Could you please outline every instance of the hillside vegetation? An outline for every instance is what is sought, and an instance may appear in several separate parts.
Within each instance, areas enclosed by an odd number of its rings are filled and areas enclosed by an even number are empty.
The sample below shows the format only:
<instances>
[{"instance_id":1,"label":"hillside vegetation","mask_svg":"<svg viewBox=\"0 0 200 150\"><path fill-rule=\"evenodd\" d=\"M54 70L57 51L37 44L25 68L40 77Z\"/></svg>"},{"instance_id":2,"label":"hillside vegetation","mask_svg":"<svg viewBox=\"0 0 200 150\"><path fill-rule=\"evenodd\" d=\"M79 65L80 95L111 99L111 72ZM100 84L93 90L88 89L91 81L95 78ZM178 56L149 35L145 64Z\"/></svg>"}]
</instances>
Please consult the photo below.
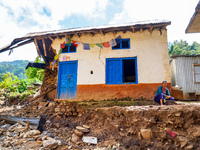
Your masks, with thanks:
<instances>
[{"instance_id":1,"label":"hillside vegetation","mask_svg":"<svg viewBox=\"0 0 200 150\"><path fill-rule=\"evenodd\" d=\"M26 69L25 69L29 61L27 60L17 60L13 61L6 61L0 62L0 75L1 77L8 72L13 73L13 74L21 79L23 78L27 78L25 76ZM1 82L1 78L0 80Z\"/></svg>"},{"instance_id":2,"label":"hillside vegetation","mask_svg":"<svg viewBox=\"0 0 200 150\"><path fill-rule=\"evenodd\" d=\"M200 44L196 43L198 42L193 42L193 44L189 45L187 42L182 40L178 41L176 41L178 40L174 41L174 43L170 43L169 52L169 56L176 55L200 55Z\"/></svg>"},{"instance_id":3,"label":"hillside vegetation","mask_svg":"<svg viewBox=\"0 0 200 150\"><path fill-rule=\"evenodd\" d=\"M0 92L3 93L4 96L14 96L25 95L25 98L28 94L32 94L33 91L28 92L30 93L25 92L27 91L27 87L30 86L35 83L41 83L44 75L44 69L42 69L30 67L27 70L25 69L28 63L28 61L18 60L20 61L6 62L1 62L0 65L0 76L1 74L0 83ZM38 63L42 63L42 62L39 57L36 57L35 61L33 62Z\"/></svg>"}]
</instances>

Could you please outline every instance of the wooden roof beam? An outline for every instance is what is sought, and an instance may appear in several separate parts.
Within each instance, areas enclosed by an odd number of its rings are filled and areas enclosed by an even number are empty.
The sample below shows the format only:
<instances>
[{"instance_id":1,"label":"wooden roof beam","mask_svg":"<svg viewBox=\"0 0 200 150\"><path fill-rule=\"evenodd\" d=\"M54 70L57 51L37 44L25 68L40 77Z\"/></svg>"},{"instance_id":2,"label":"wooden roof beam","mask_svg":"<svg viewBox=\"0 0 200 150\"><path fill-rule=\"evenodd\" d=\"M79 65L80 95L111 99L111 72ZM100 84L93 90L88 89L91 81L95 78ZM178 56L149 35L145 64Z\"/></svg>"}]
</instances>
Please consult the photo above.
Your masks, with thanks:
<instances>
[{"instance_id":1,"label":"wooden roof beam","mask_svg":"<svg viewBox=\"0 0 200 150\"><path fill-rule=\"evenodd\" d=\"M127 31L128 30L123 30L124 35Z\"/></svg>"},{"instance_id":2,"label":"wooden roof beam","mask_svg":"<svg viewBox=\"0 0 200 150\"><path fill-rule=\"evenodd\" d=\"M74 34L80 38L81 37L81 33L76 33L77 34Z\"/></svg>"},{"instance_id":3,"label":"wooden roof beam","mask_svg":"<svg viewBox=\"0 0 200 150\"><path fill-rule=\"evenodd\" d=\"M100 33L103 37L105 35L105 31L104 33L101 29L100 32Z\"/></svg>"},{"instance_id":4,"label":"wooden roof beam","mask_svg":"<svg viewBox=\"0 0 200 150\"><path fill-rule=\"evenodd\" d=\"M90 32L90 33L93 37L95 34L94 32Z\"/></svg>"},{"instance_id":5,"label":"wooden roof beam","mask_svg":"<svg viewBox=\"0 0 200 150\"><path fill-rule=\"evenodd\" d=\"M53 41L53 38L50 36L47 37L52 41Z\"/></svg>"},{"instance_id":6,"label":"wooden roof beam","mask_svg":"<svg viewBox=\"0 0 200 150\"><path fill-rule=\"evenodd\" d=\"M41 53L38 46L37 40L38 39L34 38L34 43L36 47L36 49L38 53L39 57L41 57Z\"/></svg>"},{"instance_id":7,"label":"wooden roof beam","mask_svg":"<svg viewBox=\"0 0 200 150\"><path fill-rule=\"evenodd\" d=\"M131 29L133 33L135 32L135 28L132 26L131 25Z\"/></svg>"},{"instance_id":8,"label":"wooden roof beam","mask_svg":"<svg viewBox=\"0 0 200 150\"><path fill-rule=\"evenodd\" d=\"M160 34L161 36L162 34L162 28L159 28Z\"/></svg>"},{"instance_id":9,"label":"wooden roof beam","mask_svg":"<svg viewBox=\"0 0 200 150\"><path fill-rule=\"evenodd\" d=\"M49 64L48 63L46 59L39 49L38 42L37 44L37 40L38 39L34 38L34 43L36 46L37 51L39 55L40 58L42 55L43 60L44 58L45 63Z\"/></svg>"},{"instance_id":10,"label":"wooden roof beam","mask_svg":"<svg viewBox=\"0 0 200 150\"><path fill-rule=\"evenodd\" d=\"M46 47L44 39L42 39L43 47L44 51L44 55L47 56Z\"/></svg>"},{"instance_id":11,"label":"wooden roof beam","mask_svg":"<svg viewBox=\"0 0 200 150\"><path fill-rule=\"evenodd\" d=\"M149 31L151 34L153 31L153 26L150 26Z\"/></svg>"}]
</instances>

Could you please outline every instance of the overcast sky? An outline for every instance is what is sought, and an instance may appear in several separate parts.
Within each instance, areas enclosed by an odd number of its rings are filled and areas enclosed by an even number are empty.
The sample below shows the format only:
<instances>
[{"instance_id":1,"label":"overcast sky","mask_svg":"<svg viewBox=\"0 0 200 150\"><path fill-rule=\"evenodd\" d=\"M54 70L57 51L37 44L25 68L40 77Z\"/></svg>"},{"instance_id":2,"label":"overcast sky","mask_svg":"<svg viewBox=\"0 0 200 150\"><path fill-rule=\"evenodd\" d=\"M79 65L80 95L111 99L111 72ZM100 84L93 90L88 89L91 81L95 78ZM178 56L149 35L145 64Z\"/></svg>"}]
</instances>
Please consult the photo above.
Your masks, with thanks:
<instances>
[{"instance_id":1,"label":"overcast sky","mask_svg":"<svg viewBox=\"0 0 200 150\"><path fill-rule=\"evenodd\" d=\"M28 33L33 32L70 28L90 26L94 26L112 24L149 20L156 19L163 19L171 21L171 25L167 27L168 31L168 42L181 39L185 40L190 44L195 41L200 43L200 33L190 34L185 34L185 30L195 10L195 8L199 0L128 0L53 0L55 1L47 0L0 0L0 48L10 43L15 38L24 36ZM35 47L33 43L16 48L12 54L8 57L8 51L0 54L0 61L25 60L34 60L37 55Z\"/></svg>"}]
</instances>

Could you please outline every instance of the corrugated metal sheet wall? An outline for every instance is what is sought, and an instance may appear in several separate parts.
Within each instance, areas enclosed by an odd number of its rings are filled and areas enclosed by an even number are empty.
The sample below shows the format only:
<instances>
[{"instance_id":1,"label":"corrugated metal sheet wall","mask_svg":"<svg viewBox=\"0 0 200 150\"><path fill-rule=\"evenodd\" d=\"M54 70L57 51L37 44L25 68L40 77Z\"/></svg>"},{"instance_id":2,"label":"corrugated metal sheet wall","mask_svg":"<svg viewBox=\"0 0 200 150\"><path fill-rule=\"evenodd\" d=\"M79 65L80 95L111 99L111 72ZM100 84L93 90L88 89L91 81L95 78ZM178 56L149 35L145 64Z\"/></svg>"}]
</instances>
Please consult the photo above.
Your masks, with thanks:
<instances>
[{"instance_id":1,"label":"corrugated metal sheet wall","mask_svg":"<svg viewBox=\"0 0 200 150\"><path fill-rule=\"evenodd\" d=\"M199 94L200 94L200 84L194 84L194 77L193 68L193 64L200 64L200 57L175 57L177 58L173 59L171 67L172 71L175 75L175 84L182 88L183 92L183 98L185 99L189 99L189 97L188 93L191 92L195 92ZM172 79L173 81L173 77L172 75Z\"/></svg>"}]
</instances>

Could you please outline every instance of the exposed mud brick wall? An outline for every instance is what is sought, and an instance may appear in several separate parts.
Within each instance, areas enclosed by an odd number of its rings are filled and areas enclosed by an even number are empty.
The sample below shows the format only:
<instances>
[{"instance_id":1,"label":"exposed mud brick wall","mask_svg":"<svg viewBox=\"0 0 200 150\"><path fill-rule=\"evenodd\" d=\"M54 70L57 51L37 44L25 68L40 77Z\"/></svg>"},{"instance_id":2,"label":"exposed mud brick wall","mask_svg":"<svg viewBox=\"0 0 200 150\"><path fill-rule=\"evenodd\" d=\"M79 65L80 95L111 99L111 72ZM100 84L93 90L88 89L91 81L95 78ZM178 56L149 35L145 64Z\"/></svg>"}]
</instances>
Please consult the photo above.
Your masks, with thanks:
<instances>
[{"instance_id":1,"label":"exposed mud brick wall","mask_svg":"<svg viewBox=\"0 0 200 150\"><path fill-rule=\"evenodd\" d=\"M61 103L56 106L58 107L55 107L55 114L57 115L57 119L61 118L65 116L65 117L68 116L66 117L73 116L82 116L84 113L84 111L82 107L76 104L78 103L75 102L61 102Z\"/></svg>"},{"instance_id":2,"label":"exposed mud brick wall","mask_svg":"<svg viewBox=\"0 0 200 150\"><path fill-rule=\"evenodd\" d=\"M56 67L54 70L47 68L45 68L43 82L41 88L41 92L44 92L53 88L56 88L57 86L57 73L58 71ZM47 97L50 99L55 99L56 97L56 89L51 92L47 94Z\"/></svg>"}]
</instances>

